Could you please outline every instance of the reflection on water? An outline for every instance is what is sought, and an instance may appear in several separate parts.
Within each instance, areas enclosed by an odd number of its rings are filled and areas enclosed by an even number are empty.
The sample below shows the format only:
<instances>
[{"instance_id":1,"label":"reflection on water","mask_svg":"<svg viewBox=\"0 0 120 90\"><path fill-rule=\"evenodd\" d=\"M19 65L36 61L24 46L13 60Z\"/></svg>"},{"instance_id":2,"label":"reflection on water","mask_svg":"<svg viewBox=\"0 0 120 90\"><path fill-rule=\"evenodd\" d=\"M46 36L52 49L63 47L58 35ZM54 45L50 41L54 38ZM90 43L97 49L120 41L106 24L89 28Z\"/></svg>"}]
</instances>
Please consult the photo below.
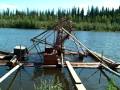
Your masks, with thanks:
<instances>
[{"instance_id":1,"label":"reflection on water","mask_svg":"<svg viewBox=\"0 0 120 90\"><path fill-rule=\"evenodd\" d=\"M33 79L36 80L36 84L37 84L39 88L40 83L39 85L39 81L42 81L40 80L45 81L49 81L47 82L51 81L51 84L53 79L54 84L56 84L60 83L62 85L59 87L63 88L60 90L71 90L70 87L69 81L67 79L65 75L63 70L59 68L55 69L57 68L45 68L43 69L39 68L35 68L34 71Z\"/></svg>"},{"instance_id":2,"label":"reflection on water","mask_svg":"<svg viewBox=\"0 0 120 90\"><path fill-rule=\"evenodd\" d=\"M51 87L50 85L52 85L51 83L53 82L53 86L54 85L60 84L61 85L57 87L63 88L59 90L74 90L74 87L70 87L72 86L72 83L69 82L71 82L69 76L69 75L64 68L64 70L63 70L59 68L55 69L57 68L48 68L30 67L32 68L27 68L21 69L17 71L9 77L2 83L1 84L1 89L4 90L17 90L15 89L22 90L42 90L40 89L35 89L36 87L40 88L41 85L44 85L44 87L46 83L47 85L45 86L49 85Z\"/></svg>"},{"instance_id":3,"label":"reflection on water","mask_svg":"<svg viewBox=\"0 0 120 90\"><path fill-rule=\"evenodd\" d=\"M60 81L63 87L63 90L74 90L74 86L70 77L69 73L66 68L62 69L56 69L52 68L46 69L47 68L29 67L24 67L22 70L21 68L19 72L15 72L9 77L0 85L2 90L35 90L36 87L41 87L39 86L43 83L40 81L47 81L48 83L48 85L51 80L57 81L55 82ZM119 43L120 37L120 33L108 32L77 32L78 31L75 32L78 38L87 46L93 50L100 52L104 51L104 55L109 56L114 59L118 61L119 61L120 57L119 52L120 54L120 41ZM87 69L77 68L75 69L80 78L87 89L88 90L106 90L108 85L108 77L114 80L116 85L119 86L120 84L120 78L119 78L112 74L104 70L105 74L98 69ZM0 50L11 51L13 47L19 44L21 44L29 47L32 43L31 44L30 40L33 36L37 35L42 31L36 30L31 30L7 29L0 29ZM0 76L4 75L7 71L8 67L0 67ZM32 61L39 62L40 58L36 58L36 55L33 54L29 59L29 61ZM74 49L72 50L78 50L75 48L73 48L74 44L70 42L66 42L68 43L65 43L65 47L70 48ZM65 60L66 58L72 61L75 59L77 60L75 61L79 61L77 56L73 57L75 56L67 57L66 55ZM84 59L85 63L87 61L92 61L93 59L94 58L86 57ZM107 78L106 75L108 76Z\"/></svg>"}]
</instances>

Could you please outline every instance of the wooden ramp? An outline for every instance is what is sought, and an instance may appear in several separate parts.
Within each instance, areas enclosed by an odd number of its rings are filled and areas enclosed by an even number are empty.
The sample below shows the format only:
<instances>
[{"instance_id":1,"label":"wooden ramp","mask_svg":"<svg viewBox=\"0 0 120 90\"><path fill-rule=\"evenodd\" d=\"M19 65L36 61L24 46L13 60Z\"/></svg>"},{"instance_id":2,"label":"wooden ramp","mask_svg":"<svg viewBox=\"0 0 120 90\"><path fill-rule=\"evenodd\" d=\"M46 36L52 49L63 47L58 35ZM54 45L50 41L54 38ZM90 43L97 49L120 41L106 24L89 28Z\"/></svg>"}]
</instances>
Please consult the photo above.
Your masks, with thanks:
<instances>
[{"instance_id":1,"label":"wooden ramp","mask_svg":"<svg viewBox=\"0 0 120 90\"><path fill-rule=\"evenodd\" d=\"M86 89L82 83L80 79L73 68L69 61L66 61L66 64L69 71L74 81L75 86L77 90L86 90Z\"/></svg>"}]
</instances>

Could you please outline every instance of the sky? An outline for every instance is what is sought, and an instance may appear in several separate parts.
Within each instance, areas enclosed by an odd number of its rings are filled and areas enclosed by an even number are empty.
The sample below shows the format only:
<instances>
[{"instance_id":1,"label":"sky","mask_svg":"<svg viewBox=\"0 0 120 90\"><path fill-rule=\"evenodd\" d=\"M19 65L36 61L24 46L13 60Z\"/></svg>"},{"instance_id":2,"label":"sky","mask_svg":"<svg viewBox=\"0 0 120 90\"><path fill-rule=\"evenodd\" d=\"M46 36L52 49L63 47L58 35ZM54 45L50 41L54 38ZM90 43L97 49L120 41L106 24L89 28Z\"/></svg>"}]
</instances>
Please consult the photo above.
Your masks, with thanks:
<instances>
[{"instance_id":1,"label":"sky","mask_svg":"<svg viewBox=\"0 0 120 90\"><path fill-rule=\"evenodd\" d=\"M16 10L14 9L22 10L26 10L28 8L31 10L43 10L50 9L50 10L54 8L54 10L57 10L59 8L68 9L73 7L77 7L84 8L86 12L88 8L89 5L89 7L94 6L96 7L97 5L101 10L102 6L112 9L113 7L114 9L118 8L120 4L120 0L0 0L0 10L10 8L10 10Z\"/></svg>"}]
</instances>

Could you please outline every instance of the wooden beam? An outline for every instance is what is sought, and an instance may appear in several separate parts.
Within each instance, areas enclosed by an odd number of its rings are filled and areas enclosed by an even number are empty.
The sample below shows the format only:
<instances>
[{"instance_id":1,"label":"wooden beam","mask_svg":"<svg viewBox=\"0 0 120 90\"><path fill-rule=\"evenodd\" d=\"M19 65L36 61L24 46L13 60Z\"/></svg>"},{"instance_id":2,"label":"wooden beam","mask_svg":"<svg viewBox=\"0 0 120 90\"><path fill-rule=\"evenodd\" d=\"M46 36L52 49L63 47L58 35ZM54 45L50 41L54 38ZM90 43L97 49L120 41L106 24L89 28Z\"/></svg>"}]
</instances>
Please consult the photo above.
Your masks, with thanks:
<instances>
[{"instance_id":1,"label":"wooden beam","mask_svg":"<svg viewBox=\"0 0 120 90\"><path fill-rule=\"evenodd\" d=\"M66 33L70 35L74 40L77 44L78 42L78 46L81 47L81 46L87 50L89 52L91 52L91 50L87 47L74 36L65 29L62 27L61 29Z\"/></svg>"},{"instance_id":2,"label":"wooden beam","mask_svg":"<svg viewBox=\"0 0 120 90\"><path fill-rule=\"evenodd\" d=\"M82 83L80 79L73 68L69 61L66 61L66 64L71 75L75 83L75 85L77 89L78 90L86 90L86 89ZM77 85L76 86L76 84L77 84Z\"/></svg>"},{"instance_id":3,"label":"wooden beam","mask_svg":"<svg viewBox=\"0 0 120 90\"><path fill-rule=\"evenodd\" d=\"M71 67L78 68L99 68L100 64L100 62L97 62L93 63L95 62L90 63L86 62L71 62L69 63L73 66ZM65 65L66 67L66 62Z\"/></svg>"},{"instance_id":4,"label":"wooden beam","mask_svg":"<svg viewBox=\"0 0 120 90\"><path fill-rule=\"evenodd\" d=\"M21 63L17 65L13 68L7 73L3 76L0 78L0 84L2 82L9 76L14 72L20 67L23 65Z\"/></svg>"},{"instance_id":5,"label":"wooden beam","mask_svg":"<svg viewBox=\"0 0 120 90\"><path fill-rule=\"evenodd\" d=\"M118 72L113 70L107 66L103 64L100 65L108 71L114 74L119 77L120 77L120 73L118 73Z\"/></svg>"},{"instance_id":6,"label":"wooden beam","mask_svg":"<svg viewBox=\"0 0 120 90\"><path fill-rule=\"evenodd\" d=\"M94 53L94 55L98 56L101 60L102 58L102 61L113 64L116 62L112 60L108 58L107 58L104 56L103 56L99 53L92 51L90 52Z\"/></svg>"}]
</instances>

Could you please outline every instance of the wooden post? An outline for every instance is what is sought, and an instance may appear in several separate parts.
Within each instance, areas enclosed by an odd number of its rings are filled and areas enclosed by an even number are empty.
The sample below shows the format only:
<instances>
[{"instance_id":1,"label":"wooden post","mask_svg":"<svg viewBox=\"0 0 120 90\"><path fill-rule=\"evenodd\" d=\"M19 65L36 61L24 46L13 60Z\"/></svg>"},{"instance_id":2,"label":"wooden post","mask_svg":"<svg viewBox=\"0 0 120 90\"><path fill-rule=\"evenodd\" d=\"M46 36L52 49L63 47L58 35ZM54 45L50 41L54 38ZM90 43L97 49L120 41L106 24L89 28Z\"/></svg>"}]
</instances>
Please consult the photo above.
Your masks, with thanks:
<instances>
[{"instance_id":1,"label":"wooden post","mask_svg":"<svg viewBox=\"0 0 120 90\"><path fill-rule=\"evenodd\" d=\"M13 68L7 73L3 76L0 78L0 84L2 82L15 71L20 67L23 65L21 63L17 65Z\"/></svg>"},{"instance_id":2,"label":"wooden post","mask_svg":"<svg viewBox=\"0 0 120 90\"><path fill-rule=\"evenodd\" d=\"M64 66L63 57L63 53L61 53L61 64L63 68Z\"/></svg>"},{"instance_id":3,"label":"wooden post","mask_svg":"<svg viewBox=\"0 0 120 90\"><path fill-rule=\"evenodd\" d=\"M17 58L15 54L12 59L9 61L13 64L17 63Z\"/></svg>"}]
</instances>

